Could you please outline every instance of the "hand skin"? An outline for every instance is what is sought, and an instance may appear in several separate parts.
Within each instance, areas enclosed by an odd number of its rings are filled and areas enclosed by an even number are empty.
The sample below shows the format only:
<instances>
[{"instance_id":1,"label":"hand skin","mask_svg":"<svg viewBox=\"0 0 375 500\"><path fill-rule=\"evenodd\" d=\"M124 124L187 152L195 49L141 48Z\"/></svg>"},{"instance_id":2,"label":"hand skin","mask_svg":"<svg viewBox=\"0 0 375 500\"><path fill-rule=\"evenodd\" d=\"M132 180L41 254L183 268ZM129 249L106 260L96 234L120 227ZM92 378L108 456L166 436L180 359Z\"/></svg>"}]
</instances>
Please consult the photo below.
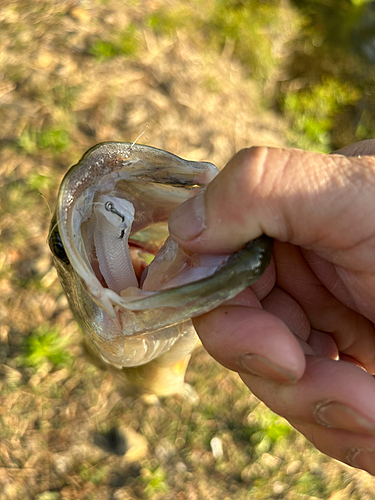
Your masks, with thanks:
<instances>
[{"instance_id":1,"label":"hand skin","mask_svg":"<svg viewBox=\"0 0 375 500\"><path fill-rule=\"evenodd\" d=\"M331 156L291 149L253 148L240 151L208 186L206 191L177 208L170 218L170 233L186 249L203 253L225 253L237 251L248 241L264 233L274 238L274 260L260 281L228 303L194 320L195 327L207 351L223 365L238 372L249 389L270 408L284 417L323 453L375 475L375 253L375 155L375 139L345 147Z\"/></svg>"}]
</instances>

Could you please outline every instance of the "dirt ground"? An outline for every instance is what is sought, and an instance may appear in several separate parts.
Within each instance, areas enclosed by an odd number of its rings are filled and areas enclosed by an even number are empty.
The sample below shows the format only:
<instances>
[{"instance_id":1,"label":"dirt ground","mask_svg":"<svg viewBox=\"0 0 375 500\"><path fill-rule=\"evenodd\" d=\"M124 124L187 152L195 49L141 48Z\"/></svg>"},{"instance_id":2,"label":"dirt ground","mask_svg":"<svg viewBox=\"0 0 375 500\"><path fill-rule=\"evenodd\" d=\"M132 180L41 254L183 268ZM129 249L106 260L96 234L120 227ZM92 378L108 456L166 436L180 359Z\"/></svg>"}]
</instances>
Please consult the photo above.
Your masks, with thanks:
<instances>
[{"instance_id":1,"label":"dirt ground","mask_svg":"<svg viewBox=\"0 0 375 500\"><path fill-rule=\"evenodd\" d=\"M0 498L51 500L96 499L105 500L156 499L196 500L223 499L373 499L375 480L365 473L351 469L320 454L283 420L273 414L243 387L236 375L219 366L200 347L194 354L186 378L200 397L195 403L176 396L163 400L135 398L125 393L110 375L87 362L80 344L80 334L62 293L46 241L50 216L63 173L90 147L105 140L133 141L145 130L140 142L170 151L187 159L211 161L221 168L239 148L255 145L285 145L286 121L279 115L265 107L261 85L250 78L234 56L230 42L220 50L200 50L187 34L176 29L172 36L157 35L145 21L163 2L75 1L0 2L0 200Z\"/></svg>"}]
</instances>

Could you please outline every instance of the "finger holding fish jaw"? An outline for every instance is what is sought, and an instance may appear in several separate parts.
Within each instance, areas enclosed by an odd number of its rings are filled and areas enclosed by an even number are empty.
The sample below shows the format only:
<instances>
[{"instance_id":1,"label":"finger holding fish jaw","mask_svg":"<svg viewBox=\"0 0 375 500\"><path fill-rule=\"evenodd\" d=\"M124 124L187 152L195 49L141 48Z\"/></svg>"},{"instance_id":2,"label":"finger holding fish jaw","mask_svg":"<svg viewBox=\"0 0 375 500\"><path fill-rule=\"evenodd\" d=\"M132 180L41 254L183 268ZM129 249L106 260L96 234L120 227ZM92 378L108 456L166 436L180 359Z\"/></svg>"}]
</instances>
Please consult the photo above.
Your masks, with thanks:
<instances>
[{"instance_id":1,"label":"finger holding fish jaw","mask_svg":"<svg viewBox=\"0 0 375 500\"><path fill-rule=\"evenodd\" d=\"M274 380L286 383L294 383L303 375L305 367L305 359L304 352L308 350L305 319L303 314L288 297L284 298L283 309L294 308L294 320L289 321L287 313L283 319L275 315L273 311L269 312L265 303L270 296L275 293L275 268L272 262L263 276L256 283L213 311L193 319L193 323L203 344L211 355L227 368L242 373L250 373Z\"/></svg>"}]
</instances>

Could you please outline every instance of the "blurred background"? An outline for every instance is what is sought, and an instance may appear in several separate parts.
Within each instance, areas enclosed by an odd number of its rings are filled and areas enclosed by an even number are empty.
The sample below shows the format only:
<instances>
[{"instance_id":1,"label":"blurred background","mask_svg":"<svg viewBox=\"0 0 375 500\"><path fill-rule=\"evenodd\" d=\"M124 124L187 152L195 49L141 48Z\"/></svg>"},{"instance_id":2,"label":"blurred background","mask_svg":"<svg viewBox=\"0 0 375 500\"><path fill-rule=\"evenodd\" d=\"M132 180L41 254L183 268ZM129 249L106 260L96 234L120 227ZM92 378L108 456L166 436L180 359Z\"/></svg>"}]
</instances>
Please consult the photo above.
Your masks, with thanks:
<instances>
[{"instance_id":1,"label":"blurred background","mask_svg":"<svg viewBox=\"0 0 375 500\"><path fill-rule=\"evenodd\" d=\"M364 500L374 498L375 480L364 472L356 471L320 454L284 420L276 416L247 391L236 375L220 367L200 348L194 354L186 377L200 398L194 403L175 396L161 401L129 397L114 381L112 375L93 366L83 357L79 332L60 287L46 242L49 222L63 173L91 146L104 140L133 141L146 129L139 143L165 149L188 159L213 161L220 169L242 147L254 145L289 146L326 152L358 140L375 137L375 3L364 0L204 0L116 0L0 1L0 492L0 498L50 500L67 499L165 499L188 500L297 499Z\"/></svg>"}]
</instances>

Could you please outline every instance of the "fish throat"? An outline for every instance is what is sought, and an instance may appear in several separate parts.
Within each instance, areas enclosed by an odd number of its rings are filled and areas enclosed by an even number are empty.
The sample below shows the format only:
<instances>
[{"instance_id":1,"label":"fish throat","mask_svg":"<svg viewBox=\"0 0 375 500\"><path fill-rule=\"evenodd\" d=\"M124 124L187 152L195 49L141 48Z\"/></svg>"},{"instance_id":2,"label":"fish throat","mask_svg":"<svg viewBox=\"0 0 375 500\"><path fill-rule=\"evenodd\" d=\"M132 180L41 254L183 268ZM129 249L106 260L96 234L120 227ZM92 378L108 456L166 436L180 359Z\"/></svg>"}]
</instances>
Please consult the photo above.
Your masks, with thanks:
<instances>
[{"instance_id":1,"label":"fish throat","mask_svg":"<svg viewBox=\"0 0 375 500\"><path fill-rule=\"evenodd\" d=\"M134 207L132 203L124 199L102 195L94 206L92 219L95 251L98 267L96 271L97 276L101 283L120 295L123 290L130 287L138 287L138 281L132 263L129 248L129 238L135 214Z\"/></svg>"}]
</instances>

